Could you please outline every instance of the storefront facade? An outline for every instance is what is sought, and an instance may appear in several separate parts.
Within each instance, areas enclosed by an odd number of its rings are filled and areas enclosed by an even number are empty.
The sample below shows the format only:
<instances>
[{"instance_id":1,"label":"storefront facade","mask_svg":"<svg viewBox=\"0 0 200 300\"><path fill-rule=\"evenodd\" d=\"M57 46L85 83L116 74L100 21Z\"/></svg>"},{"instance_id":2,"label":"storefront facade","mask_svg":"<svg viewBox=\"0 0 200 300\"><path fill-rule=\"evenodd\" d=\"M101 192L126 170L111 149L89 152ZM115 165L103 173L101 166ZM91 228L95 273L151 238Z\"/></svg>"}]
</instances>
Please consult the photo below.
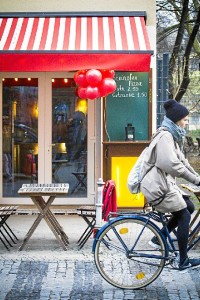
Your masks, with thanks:
<instances>
[{"instance_id":1,"label":"storefront facade","mask_svg":"<svg viewBox=\"0 0 200 300\"><path fill-rule=\"evenodd\" d=\"M74 5L60 1L56 8L56 2L46 1L44 9L38 1L31 1L26 8L16 1L12 1L12 8L2 4L0 14L0 74L1 130L1 179L0 194L1 204L29 204L29 200L18 196L17 192L23 183L70 183L69 195L65 198L59 198L55 204L69 205L90 204L94 203L96 192L96 180L101 177L106 180L112 177L116 180L119 194L124 193L124 188L120 178L128 172L127 161L130 156L134 161L143 147L147 144L152 131L155 107L155 64L153 53L155 54L155 1L148 0L145 4L138 4L134 1L124 1L122 5L120 1L76 1ZM101 69L114 70L117 86L117 91L108 97L91 100L79 98L76 91L76 85L73 78L76 70ZM126 141L125 129L130 122L135 129L134 141ZM119 200L119 206L135 206L130 202ZM115 128L116 115L120 120ZM114 4L115 11L111 10Z\"/></svg>"}]
</instances>

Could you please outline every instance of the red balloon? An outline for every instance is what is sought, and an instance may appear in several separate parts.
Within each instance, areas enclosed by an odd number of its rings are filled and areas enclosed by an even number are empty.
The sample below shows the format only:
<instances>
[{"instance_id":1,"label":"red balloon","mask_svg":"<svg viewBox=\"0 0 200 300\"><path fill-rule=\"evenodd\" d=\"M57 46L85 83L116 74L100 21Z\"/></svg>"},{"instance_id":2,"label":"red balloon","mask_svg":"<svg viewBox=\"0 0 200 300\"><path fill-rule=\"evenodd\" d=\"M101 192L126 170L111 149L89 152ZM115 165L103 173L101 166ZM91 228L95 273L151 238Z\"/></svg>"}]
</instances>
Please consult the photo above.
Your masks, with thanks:
<instances>
[{"instance_id":1,"label":"red balloon","mask_svg":"<svg viewBox=\"0 0 200 300\"><path fill-rule=\"evenodd\" d=\"M115 71L113 70L109 70L103 69L102 71L101 69L102 79L105 78L112 78L113 79L115 75Z\"/></svg>"},{"instance_id":2,"label":"red balloon","mask_svg":"<svg viewBox=\"0 0 200 300\"><path fill-rule=\"evenodd\" d=\"M104 78L101 83L99 88L100 92L101 95L104 96L105 96L112 93L116 90L117 86L115 81L111 78Z\"/></svg>"},{"instance_id":3,"label":"red balloon","mask_svg":"<svg viewBox=\"0 0 200 300\"><path fill-rule=\"evenodd\" d=\"M101 83L98 87L99 91L99 97L104 97L105 95L104 90L102 88Z\"/></svg>"},{"instance_id":4,"label":"red balloon","mask_svg":"<svg viewBox=\"0 0 200 300\"><path fill-rule=\"evenodd\" d=\"M98 87L99 91L99 97L105 97L107 95L104 82L103 83L103 79L102 81Z\"/></svg>"},{"instance_id":5,"label":"red balloon","mask_svg":"<svg viewBox=\"0 0 200 300\"><path fill-rule=\"evenodd\" d=\"M82 87L86 87L88 84L87 80L86 79L86 75L84 74L79 74L76 78L76 82L78 85Z\"/></svg>"},{"instance_id":6,"label":"red balloon","mask_svg":"<svg viewBox=\"0 0 200 300\"><path fill-rule=\"evenodd\" d=\"M86 89L86 98L89 98L87 99L93 100L99 97L99 91L98 87L96 87L88 86Z\"/></svg>"},{"instance_id":7,"label":"red balloon","mask_svg":"<svg viewBox=\"0 0 200 300\"><path fill-rule=\"evenodd\" d=\"M74 75L74 81L75 81L77 85L84 87L85 87L89 84L87 84L86 76L85 78L87 70L81 70L77 71Z\"/></svg>"},{"instance_id":8,"label":"red balloon","mask_svg":"<svg viewBox=\"0 0 200 300\"><path fill-rule=\"evenodd\" d=\"M102 79L102 75L100 71L95 69L90 69L92 70L88 70L86 74L86 78L89 85L94 87L96 86L100 83Z\"/></svg>"},{"instance_id":9,"label":"red balloon","mask_svg":"<svg viewBox=\"0 0 200 300\"><path fill-rule=\"evenodd\" d=\"M82 74L86 74L87 70L81 70L77 71L74 75L74 79L76 83L76 79L78 75Z\"/></svg>"},{"instance_id":10,"label":"red balloon","mask_svg":"<svg viewBox=\"0 0 200 300\"><path fill-rule=\"evenodd\" d=\"M83 99L87 98L86 95L86 88L80 87L78 89L78 96Z\"/></svg>"}]
</instances>

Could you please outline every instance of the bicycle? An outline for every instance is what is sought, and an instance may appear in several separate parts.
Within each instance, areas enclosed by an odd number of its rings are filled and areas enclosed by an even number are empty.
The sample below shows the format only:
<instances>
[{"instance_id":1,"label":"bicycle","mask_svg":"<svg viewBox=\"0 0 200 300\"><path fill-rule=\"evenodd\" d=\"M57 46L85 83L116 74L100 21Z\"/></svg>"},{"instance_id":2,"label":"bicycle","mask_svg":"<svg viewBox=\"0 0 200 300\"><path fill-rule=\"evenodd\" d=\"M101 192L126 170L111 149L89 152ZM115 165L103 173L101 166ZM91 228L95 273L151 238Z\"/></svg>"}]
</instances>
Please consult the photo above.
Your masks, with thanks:
<instances>
[{"instance_id":1,"label":"bicycle","mask_svg":"<svg viewBox=\"0 0 200 300\"><path fill-rule=\"evenodd\" d=\"M161 273L164 267L168 266L173 269L177 269L178 263L178 252L176 242L176 236L169 233L166 226L168 215L154 211L146 212L142 212L110 214L108 221L98 232L93 243L93 248L94 258L97 269L101 275L107 282L116 287L123 289L137 289L145 287L154 281ZM188 251L192 249L200 240L200 236L194 236L199 231L200 225L200 220L190 232L190 237L193 237L192 241L188 244ZM155 236L159 240L160 247L156 249L149 245L149 241ZM166 239L157 223L161 224L167 236Z\"/></svg>"}]
</instances>

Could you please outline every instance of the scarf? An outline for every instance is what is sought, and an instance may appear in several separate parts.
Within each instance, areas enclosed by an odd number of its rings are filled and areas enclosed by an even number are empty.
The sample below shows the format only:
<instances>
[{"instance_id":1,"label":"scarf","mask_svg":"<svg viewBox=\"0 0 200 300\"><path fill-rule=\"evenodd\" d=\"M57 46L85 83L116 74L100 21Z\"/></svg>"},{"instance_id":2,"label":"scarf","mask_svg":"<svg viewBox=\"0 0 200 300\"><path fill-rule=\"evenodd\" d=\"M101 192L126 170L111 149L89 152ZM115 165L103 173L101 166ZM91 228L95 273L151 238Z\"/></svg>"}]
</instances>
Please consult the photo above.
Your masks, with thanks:
<instances>
[{"instance_id":1,"label":"scarf","mask_svg":"<svg viewBox=\"0 0 200 300\"><path fill-rule=\"evenodd\" d=\"M182 128L176 124L168 118L165 116L161 126L164 127L166 127L169 132L171 133L175 141L179 144L180 148L182 148L183 144L184 136L185 138L186 133L185 129Z\"/></svg>"}]
</instances>

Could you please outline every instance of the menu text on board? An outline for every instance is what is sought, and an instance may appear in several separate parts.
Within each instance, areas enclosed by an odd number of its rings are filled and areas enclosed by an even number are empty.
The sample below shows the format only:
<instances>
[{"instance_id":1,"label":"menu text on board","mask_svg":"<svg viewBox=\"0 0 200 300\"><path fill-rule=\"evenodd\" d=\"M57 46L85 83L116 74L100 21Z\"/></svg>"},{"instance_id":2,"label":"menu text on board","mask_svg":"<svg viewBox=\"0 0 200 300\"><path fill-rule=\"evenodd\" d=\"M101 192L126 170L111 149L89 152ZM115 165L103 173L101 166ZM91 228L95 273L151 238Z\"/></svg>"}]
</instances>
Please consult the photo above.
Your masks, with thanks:
<instances>
[{"instance_id":1,"label":"menu text on board","mask_svg":"<svg viewBox=\"0 0 200 300\"><path fill-rule=\"evenodd\" d=\"M144 85L146 86L146 83L144 84L144 77L139 76L134 74L135 73L129 73L125 75L121 74L115 76L115 80L117 84L117 88L115 92L110 96L113 98L146 98L148 97L148 93L147 92L144 88Z\"/></svg>"}]
</instances>

